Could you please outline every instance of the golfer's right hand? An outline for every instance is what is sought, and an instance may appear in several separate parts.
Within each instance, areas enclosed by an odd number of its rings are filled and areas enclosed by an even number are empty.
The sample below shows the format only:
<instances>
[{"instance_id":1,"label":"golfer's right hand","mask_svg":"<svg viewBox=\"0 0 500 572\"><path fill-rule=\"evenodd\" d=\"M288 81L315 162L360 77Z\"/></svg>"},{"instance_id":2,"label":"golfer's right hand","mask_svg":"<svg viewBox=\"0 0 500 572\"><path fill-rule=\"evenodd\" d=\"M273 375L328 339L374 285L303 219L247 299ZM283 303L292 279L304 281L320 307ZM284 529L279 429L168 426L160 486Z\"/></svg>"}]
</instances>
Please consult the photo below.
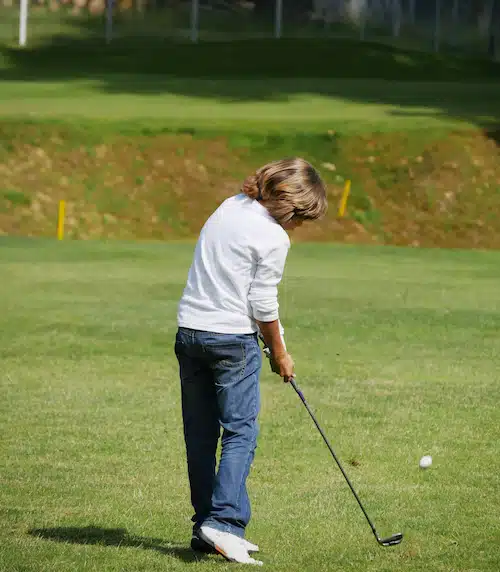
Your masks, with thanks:
<instances>
[{"instance_id":1,"label":"golfer's right hand","mask_svg":"<svg viewBox=\"0 0 500 572\"><path fill-rule=\"evenodd\" d=\"M289 381L294 375L294 361L289 353L284 353L280 355L275 357L272 355L270 359L272 371L282 377L285 383Z\"/></svg>"}]
</instances>

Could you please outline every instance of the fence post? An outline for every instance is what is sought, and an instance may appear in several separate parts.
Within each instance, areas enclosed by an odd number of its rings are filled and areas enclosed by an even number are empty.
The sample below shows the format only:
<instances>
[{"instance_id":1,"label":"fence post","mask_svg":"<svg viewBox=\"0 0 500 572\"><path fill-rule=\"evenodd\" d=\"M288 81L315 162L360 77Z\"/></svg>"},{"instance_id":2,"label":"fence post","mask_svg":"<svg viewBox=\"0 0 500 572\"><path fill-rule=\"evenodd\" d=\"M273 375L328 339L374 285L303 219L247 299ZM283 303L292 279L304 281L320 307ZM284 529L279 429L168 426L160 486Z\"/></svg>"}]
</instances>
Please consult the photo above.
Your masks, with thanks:
<instances>
[{"instance_id":1,"label":"fence post","mask_svg":"<svg viewBox=\"0 0 500 572\"><path fill-rule=\"evenodd\" d=\"M282 32L282 27L283 5L283 0L276 0L275 9L275 38L281 38Z\"/></svg>"},{"instance_id":2,"label":"fence post","mask_svg":"<svg viewBox=\"0 0 500 572\"><path fill-rule=\"evenodd\" d=\"M459 0L453 0L452 15L452 22L455 27L458 25L459 21L460 14L459 13Z\"/></svg>"},{"instance_id":3,"label":"fence post","mask_svg":"<svg viewBox=\"0 0 500 572\"><path fill-rule=\"evenodd\" d=\"M191 40L194 44L198 42L199 30L199 0L192 0L191 13Z\"/></svg>"},{"instance_id":4,"label":"fence post","mask_svg":"<svg viewBox=\"0 0 500 572\"><path fill-rule=\"evenodd\" d=\"M414 26L416 22L416 0L410 0L409 13L409 20L411 25Z\"/></svg>"},{"instance_id":5,"label":"fence post","mask_svg":"<svg viewBox=\"0 0 500 572\"><path fill-rule=\"evenodd\" d=\"M488 54L491 59L496 59L496 32L495 27L497 24L500 28L500 5L498 0L491 0L491 10L489 24L488 37Z\"/></svg>"},{"instance_id":6,"label":"fence post","mask_svg":"<svg viewBox=\"0 0 500 572\"><path fill-rule=\"evenodd\" d=\"M400 0L392 0L391 8L392 24L392 29L393 37L399 37L401 30L402 8Z\"/></svg>"},{"instance_id":7,"label":"fence post","mask_svg":"<svg viewBox=\"0 0 500 572\"><path fill-rule=\"evenodd\" d=\"M440 47L440 32L441 10L441 0L435 0L436 4L435 19L434 44L434 51L439 53Z\"/></svg>"},{"instance_id":8,"label":"fence post","mask_svg":"<svg viewBox=\"0 0 500 572\"><path fill-rule=\"evenodd\" d=\"M367 24L369 20L370 16L370 6L367 0L362 0L360 7L359 19L360 33L360 41L364 41L366 37L366 32Z\"/></svg>"},{"instance_id":9,"label":"fence post","mask_svg":"<svg viewBox=\"0 0 500 572\"><path fill-rule=\"evenodd\" d=\"M106 19L105 38L107 44L111 43L112 39L113 31L113 0L106 0Z\"/></svg>"}]
</instances>

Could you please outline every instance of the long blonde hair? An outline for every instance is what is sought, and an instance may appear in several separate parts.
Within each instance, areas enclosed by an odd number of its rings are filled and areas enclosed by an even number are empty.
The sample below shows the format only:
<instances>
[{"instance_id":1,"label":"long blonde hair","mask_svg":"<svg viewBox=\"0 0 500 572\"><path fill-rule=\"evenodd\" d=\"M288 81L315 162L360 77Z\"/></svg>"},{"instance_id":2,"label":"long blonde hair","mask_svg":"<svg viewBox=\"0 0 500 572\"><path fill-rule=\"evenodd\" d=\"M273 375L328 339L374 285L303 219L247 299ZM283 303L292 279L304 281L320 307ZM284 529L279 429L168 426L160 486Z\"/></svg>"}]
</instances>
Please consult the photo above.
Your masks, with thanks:
<instances>
[{"instance_id":1,"label":"long blonde hair","mask_svg":"<svg viewBox=\"0 0 500 572\"><path fill-rule=\"evenodd\" d=\"M310 163L301 158L293 157L268 163L259 169L245 180L242 187L242 192L251 198L257 200L262 203L277 222L283 226L293 219L308 220L316 220L322 217L327 210L326 188L319 174Z\"/></svg>"}]
</instances>

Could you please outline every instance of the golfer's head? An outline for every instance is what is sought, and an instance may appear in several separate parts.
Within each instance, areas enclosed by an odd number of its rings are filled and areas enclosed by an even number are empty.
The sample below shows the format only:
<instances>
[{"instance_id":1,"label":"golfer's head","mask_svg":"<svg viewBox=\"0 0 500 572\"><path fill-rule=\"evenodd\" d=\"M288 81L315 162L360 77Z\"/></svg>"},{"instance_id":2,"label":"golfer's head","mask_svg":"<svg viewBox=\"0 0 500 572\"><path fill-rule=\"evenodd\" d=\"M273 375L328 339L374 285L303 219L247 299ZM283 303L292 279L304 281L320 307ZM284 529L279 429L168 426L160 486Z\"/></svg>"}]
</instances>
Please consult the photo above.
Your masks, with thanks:
<instances>
[{"instance_id":1,"label":"golfer's head","mask_svg":"<svg viewBox=\"0 0 500 572\"><path fill-rule=\"evenodd\" d=\"M326 213L327 207L326 189L321 177L311 164L300 158L288 158L266 164L245 180L242 190L248 196L262 203L277 222L287 230L295 228L307 220L312 221L319 219Z\"/></svg>"}]
</instances>

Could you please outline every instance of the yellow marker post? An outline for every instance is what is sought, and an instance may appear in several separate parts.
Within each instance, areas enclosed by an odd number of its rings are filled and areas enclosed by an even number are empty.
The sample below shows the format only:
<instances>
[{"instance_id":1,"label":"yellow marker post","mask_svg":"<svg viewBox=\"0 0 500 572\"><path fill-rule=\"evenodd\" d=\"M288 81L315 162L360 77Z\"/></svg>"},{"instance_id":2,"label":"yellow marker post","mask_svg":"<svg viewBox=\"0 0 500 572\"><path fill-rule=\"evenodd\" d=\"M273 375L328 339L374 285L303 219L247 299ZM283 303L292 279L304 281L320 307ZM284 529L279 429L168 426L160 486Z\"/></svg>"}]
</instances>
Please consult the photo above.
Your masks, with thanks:
<instances>
[{"instance_id":1,"label":"yellow marker post","mask_svg":"<svg viewBox=\"0 0 500 572\"><path fill-rule=\"evenodd\" d=\"M345 184L344 190L341 199L339 206L338 215L340 217L344 217L345 214L348 197L351 189L351 181L347 180Z\"/></svg>"},{"instance_id":2,"label":"yellow marker post","mask_svg":"<svg viewBox=\"0 0 500 572\"><path fill-rule=\"evenodd\" d=\"M59 203L58 219L57 228L57 236L58 240L63 240L64 234L64 227L65 205L65 201L61 200Z\"/></svg>"}]
</instances>

